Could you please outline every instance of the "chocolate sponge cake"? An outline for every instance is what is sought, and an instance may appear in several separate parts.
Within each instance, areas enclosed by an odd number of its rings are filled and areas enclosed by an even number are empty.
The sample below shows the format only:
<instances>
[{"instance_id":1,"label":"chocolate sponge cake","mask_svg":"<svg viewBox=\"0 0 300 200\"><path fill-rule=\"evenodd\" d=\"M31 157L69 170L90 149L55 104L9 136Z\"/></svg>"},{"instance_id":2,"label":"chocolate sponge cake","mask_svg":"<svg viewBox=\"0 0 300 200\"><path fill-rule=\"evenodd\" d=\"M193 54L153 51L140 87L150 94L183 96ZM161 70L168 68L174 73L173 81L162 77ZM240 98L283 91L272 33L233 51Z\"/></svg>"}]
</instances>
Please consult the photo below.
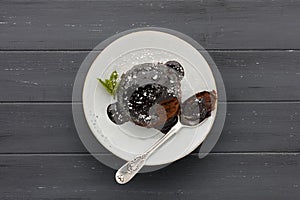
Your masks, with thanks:
<instances>
[{"instance_id":1,"label":"chocolate sponge cake","mask_svg":"<svg viewBox=\"0 0 300 200\"><path fill-rule=\"evenodd\" d=\"M181 81L184 75L184 69L177 61L169 61L165 64L159 63L156 64L152 63L146 63L134 66L134 67L122 75L116 94L117 98L117 102L108 106L107 113L111 121L119 125L124 123L130 121L140 126L150 128L155 128L164 132L176 122L174 119L178 114L180 110L181 96Z\"/></svg>"}]
</instances>

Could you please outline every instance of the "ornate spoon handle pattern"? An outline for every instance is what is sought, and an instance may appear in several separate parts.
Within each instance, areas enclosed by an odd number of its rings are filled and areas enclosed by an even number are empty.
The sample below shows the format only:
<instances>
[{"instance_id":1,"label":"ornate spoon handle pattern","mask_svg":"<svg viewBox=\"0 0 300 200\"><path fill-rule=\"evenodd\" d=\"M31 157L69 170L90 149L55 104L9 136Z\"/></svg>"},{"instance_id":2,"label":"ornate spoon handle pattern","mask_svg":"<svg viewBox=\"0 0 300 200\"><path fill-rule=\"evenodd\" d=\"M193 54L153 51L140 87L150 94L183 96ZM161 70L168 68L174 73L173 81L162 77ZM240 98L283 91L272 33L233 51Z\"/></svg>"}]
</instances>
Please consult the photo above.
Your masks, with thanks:
<instances>
[{"instance_id":1,"label":"ornate spoon handle pattern","mask_svg":"<svg viewBox=\"0 0 300 200\"><path fill-rule=\"evenodd\" d=\"M170 138L182 128L182 124L181 124L178 116L178 121L175 126L173 126L171 130L159 140L144 153L135 157L133 160L129 161L122 166L116 173L115 177L116 181L120 184L124 184L130 181L142 168L145 164L146 161L152 154L154 152L161 146Z\"/></svg>"}]
</instances>

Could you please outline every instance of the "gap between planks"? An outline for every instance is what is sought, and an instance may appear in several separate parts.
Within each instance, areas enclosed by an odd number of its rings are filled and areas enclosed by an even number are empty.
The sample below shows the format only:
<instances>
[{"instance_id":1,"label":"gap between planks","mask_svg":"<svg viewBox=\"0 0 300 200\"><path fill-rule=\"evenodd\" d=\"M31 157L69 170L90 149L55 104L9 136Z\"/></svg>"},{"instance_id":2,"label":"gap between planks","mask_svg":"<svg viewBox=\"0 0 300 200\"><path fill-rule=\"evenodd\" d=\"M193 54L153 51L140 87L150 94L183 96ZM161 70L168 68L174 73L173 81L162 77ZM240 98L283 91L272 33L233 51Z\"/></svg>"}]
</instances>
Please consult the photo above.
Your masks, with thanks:
<instances>
[{"instance_id":1,"label":"gap between planks","mask_svg":"<svg viewBox=\"0 0 300 200\"><path fill-rule=\"evenodd\" d=\"M70 156L91 156L93 155L87 152L85 153L6 153L0 154L0 157L18 157L22 156L26 157L41 156L39 157L55 156L59 157ZM255 155L259 156L276 155L293 155L295 156L300 155L300 151L297 151L293 152L212 152L207 155L207 156L214 155L218 155L216 156L222 155L226 155L224 156L231 155L240 155L251 156ZM103 153L99 154L92 154L97 156L101 155L110 156L113 154L106 153ZM198 153L192 153L188 155L186 156L198 156Z\"/></svg>"},{"instance_id":2,"label":"gap between planks","mask_svg":"<svg viewBox=\"0 0 300 200\"><path fill-rule=\"evenodd\" d=\"M78 104L82 104L82 102L61 101L60 101L0 101L0 105L67 105ZM230 105L237 104L288 104L292 103L295 104L299 104L300 102L300 100L271 100L269 101L227 101L226 103ZM220 102L223 103L225 102Z\"/></svg>"},{"instance_id":3,"label":"gap between planks","mask_svg":"<svg viewBox=\"0 0 300 200\"><path fill-rule=\"evenodd\" d=\"M100 52L104 49L99 49L95 50L91 49L33 49L35 50L29 49L0 49L0 53L7 53L5 52L12 53L79 53L96 52ZM300 50L300 49L205 49L205 51L212 52L299 52ZM198 49L199 52L204 51Z\"/></svg>"}]
</instances>

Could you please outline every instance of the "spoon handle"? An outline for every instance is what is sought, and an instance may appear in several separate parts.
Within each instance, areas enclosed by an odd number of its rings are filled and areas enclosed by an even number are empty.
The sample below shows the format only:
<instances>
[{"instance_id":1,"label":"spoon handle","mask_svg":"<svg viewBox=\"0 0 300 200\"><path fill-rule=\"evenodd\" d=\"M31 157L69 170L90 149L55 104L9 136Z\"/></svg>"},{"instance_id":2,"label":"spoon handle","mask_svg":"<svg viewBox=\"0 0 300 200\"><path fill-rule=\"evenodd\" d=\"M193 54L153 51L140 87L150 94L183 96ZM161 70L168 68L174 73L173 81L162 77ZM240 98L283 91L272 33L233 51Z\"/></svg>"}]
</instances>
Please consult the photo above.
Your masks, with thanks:
<instances>
[{"instance_id":1,"label":"spoon handle","mask_svg":"<svg viewBox=\"0 0 300 200\"><path fill-rule=\"evenodd\" d=\"M143 154L137 155L134 159L129 161L126 163L116 172L115 177L116 181L120 184L124 184L130 181L142 168L145 165L146 161L152 154L154 152L161 146L171 137L176 133L183 127L178 119L178 122L172 127L170 131L161 138L145 152Z\"/></svg>"}]
</instances>

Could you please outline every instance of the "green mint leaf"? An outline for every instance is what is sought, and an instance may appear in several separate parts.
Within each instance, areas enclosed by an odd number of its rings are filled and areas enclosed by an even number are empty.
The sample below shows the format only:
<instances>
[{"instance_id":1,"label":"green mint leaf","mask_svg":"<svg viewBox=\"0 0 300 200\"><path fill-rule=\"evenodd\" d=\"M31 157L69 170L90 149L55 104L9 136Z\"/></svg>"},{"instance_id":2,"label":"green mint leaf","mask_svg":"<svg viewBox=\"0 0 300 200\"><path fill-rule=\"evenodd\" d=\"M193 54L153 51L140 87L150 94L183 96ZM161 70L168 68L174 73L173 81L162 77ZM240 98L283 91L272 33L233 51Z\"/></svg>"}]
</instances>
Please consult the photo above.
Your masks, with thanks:
<instances>
[{"instance_id":1,"label":"green mint leaf","mask_svg":"<svg viewBox=\"0 0 300 200\"><path fill-rule=\"evenodd\" d=\"M115 100L115 98L116 92L119 85L119 83L117 81L114 87L113 96Z\"/></svg>"},{"instance_id":2,"label":"green mint leaf","mask_svg":"<svg viewBox=\"0 0 300 200\"><path fill-rule=\"evenodd\" d=\"M118 74L116 70L114 71L113 71L110 77L110 81L112 82L116 82L117 78L118 78Z\"/></svg>"},{"instance_id":3,"label":"green mint leaf","mask_svg":"<svg viewBox=\"0 0 300 200\"><path fill-rule=\"evenodd\" d=\"M118 73L115 71L113 71L112 74L111 74L109 79L107 79L103 80L98 78L98 80L107 91L108 92L115 97L115 95L118 85L117 78L118 80Z\"/></svg>"},{"instance_id":4,"label":"green mint leaf","mask_svg":"<svg viewBox=\"0 0 300 200\"><path fill-rule=\"evenodd\" d=\"M104 81L100 79L98 79L98 80L107 91L111 94L111 87L110 89L109 85L107 85L106 81Z\"/></svg>"}]
</instances>

